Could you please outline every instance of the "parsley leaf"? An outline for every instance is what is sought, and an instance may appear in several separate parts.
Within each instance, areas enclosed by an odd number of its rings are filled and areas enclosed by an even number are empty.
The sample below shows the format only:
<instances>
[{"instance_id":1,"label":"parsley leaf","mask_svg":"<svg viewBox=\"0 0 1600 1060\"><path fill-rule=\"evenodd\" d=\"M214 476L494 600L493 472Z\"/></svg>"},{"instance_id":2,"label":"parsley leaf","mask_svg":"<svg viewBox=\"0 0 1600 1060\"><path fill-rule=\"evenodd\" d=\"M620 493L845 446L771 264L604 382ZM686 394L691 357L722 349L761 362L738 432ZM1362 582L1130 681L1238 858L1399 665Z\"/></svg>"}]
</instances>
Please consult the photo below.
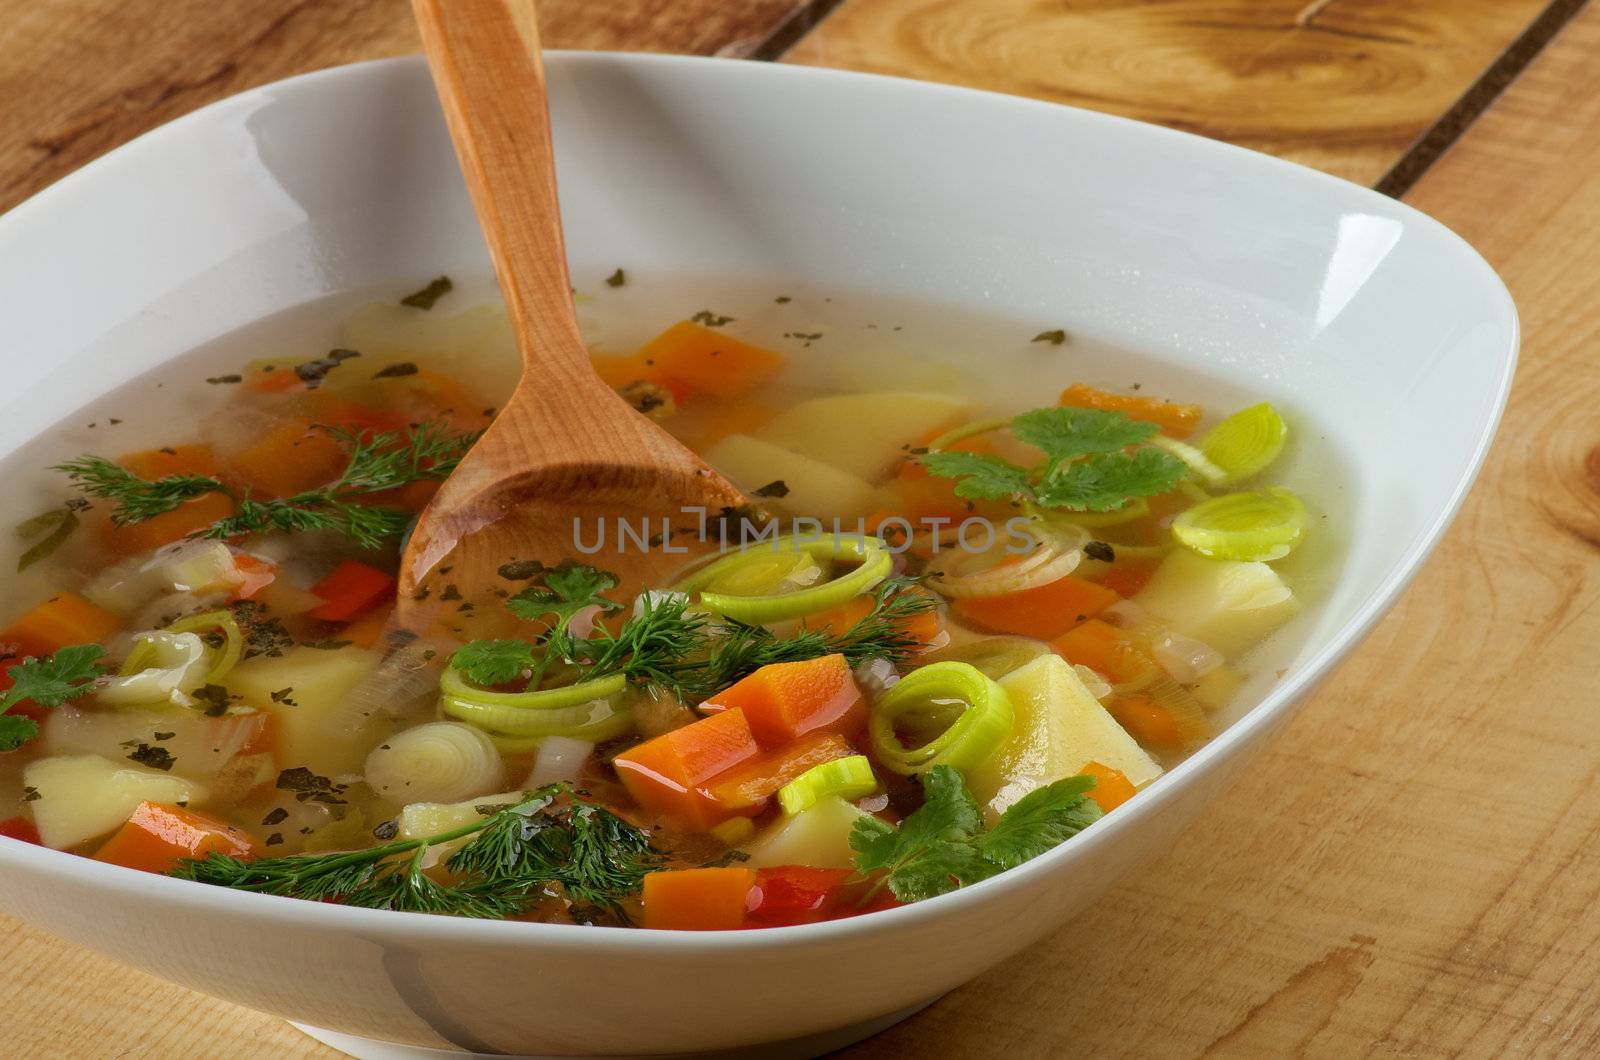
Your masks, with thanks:
<instances>
[{"instance_id":1,"label":"parsley leaf","mask_svg":"<svg viewBox=\"0 0 1600 1060\"><path fill-rule=\"evenodd\" d=\"M1095 782L1087 776L1070 777L1031 792L1004 813L992 828L985 830L981 811L958 770L941 764L922 776L925 803L896 828L873 816L857 820L849 837L858 874L885 873L880 881L901 901L916 901L942 894L987 878L1045 852L1089 825L1100 816L1098 806L1085 797Z\"/></svg>"},{"instance_id":2,"label":"parsley leaf","mask_svg":"<svg viewBox=\"0 0 1600 1060\"><path fill-rule=\"evenodd\" d=\"M452 657L451 664L473 682L491 686L512 682L537 665L533 646L527 642L518 640L476 640L463 645Z\"/></svg>"},{"instance_id":3,"label":"parsley leaf","mask_svg":"<svg viewBox=\"0 0 1600 1060\"><path fill-rule=\"evenodd\" d=\"M98 661L106 653L98 644L67 646L44 658L29 658L7 670L13 684L0 699L0 750L12 750L38 735L38 726L32 719L4 714L25 699L43 708L55 708L92 690L94 681L105 672Z\"/></svg>"},{"instance_id":4,"label":"parsley leaf","mask_svg":"<svg viewBox=\"0 0 1600 1060\"><path fill-rule=\"evenodd\" d=\"M1165 492L1175 487L1187 473L1186 465L1170 454L1157 448L1143 448L1131 453L1110 453L1064 465L1049 473L1037 489L1038 501L1045 506L1094 511L1111 511L1123 507L1131 498L1149 496Z\"/></svg>"},{"instance_id":5,"label":"parsley leaf","mask_svg":"<svg viewBox=\"0 0 1600 1060\"><path fill-rule=\"evenodd\" d=\"M603 614L620 610L621 604L599 595L618 586L616 575L589 566L569 561L560 565L546 574L542 584L523 589L508 599L507 606L517 617L534 621L553 616L557 628L562 628L579 611L592 605L599 605Z\"/></svg>"},{"instance_id":6,"label":"parsley leaf","mask_svg":"<svg viewBox=\"0 0 1600 1060\"><path fill-rule=\"evenodd\" d=\"M1130 446L1145 442L1159 432L1157 424L1131 419L1122 413L1077 407L1038 408L1018 415L1011 422L1011 431L1018 440L1042 450L1054 464L1093 454L1116 452Z\"/></svg>"},{"instance_id":7,"label":"parsley leaf","mask_svg":"<svg viewBox=\"0 0 1600 1060\"><path fill-rule=\"evenodd\" d=\"M960 479L954 489L957 496L971 499L1007 500L1016 495L1032 497L1032 490L1026 471L998 457L987 455L954 450L926 453L919 458L930 473L943 477Z\"/></svg>"}]
</instances>

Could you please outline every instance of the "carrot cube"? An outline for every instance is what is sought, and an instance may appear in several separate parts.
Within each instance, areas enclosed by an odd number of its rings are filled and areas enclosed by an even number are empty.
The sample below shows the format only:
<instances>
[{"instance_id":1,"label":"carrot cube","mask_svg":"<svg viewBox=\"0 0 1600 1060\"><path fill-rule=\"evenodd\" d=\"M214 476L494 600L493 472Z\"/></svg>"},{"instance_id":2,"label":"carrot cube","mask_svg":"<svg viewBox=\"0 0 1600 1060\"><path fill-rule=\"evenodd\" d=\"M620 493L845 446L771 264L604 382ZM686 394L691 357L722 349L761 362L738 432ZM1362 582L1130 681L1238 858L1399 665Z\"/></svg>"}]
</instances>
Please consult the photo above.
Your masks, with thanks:
<instances>
[{"instance_id":1,"label":"carrot cube","mask_svg":"<svg viewBox=\"0 0 1600 1060\"><path fill-rule=\"evenodd\" d=\"M167 872L180 859L204 857L212 851L238 858L250 858L260 852L252 836L215 818L185 808L146 801L140 804L126 823L94 854L95 860L156 873Z\"/></svg>"},{"instance_id":2,"label":"carrot cube","mask_svg":"<svg viewBox=\"0 0 1600 1060\"><path fill-rule=\"evenodd\" d=\"M346 560L337 566L312 589L313 594L327 602L310 612L312 618L329 621L349 621L383 602L393 591L395 580L391 575L354 560Z\"/></svg>"},{"instance_id":3,"label":"carrot cube","mask_svg":"<svg viewBox=\"0 0 1600 1060\"><path fill-rule=\"evenodd\" d=\"M735 813L699 789L713 778L755 757L760 751L743 712L735 709L715 714L637 745L616 756L612 762L622 782L638 805L696 830L707 830Z\"/></svg>"},{"instance_id":4,"label":"carrot cube","mask_svg":"<svg viewBox=\"0 0 1600 1060\"><path fill-rule=\"evenodd\" d=\"M812 732L856 733L865 725L865 700L842 653L814 659L766 665L702 704L702 711L741 711L761 748L774 750Z\"/></svg>"},{"instance_id":5,"label":"carrot cube","mask_svg":"<svg viewBox=\"0 0 1600 1060\"><path fill-rule=\"evenodd\" d=\"M1140 636L1111 625L1100 619L1089 619L1051 641L1052 648L1069 662L1095 670L1113 684L1125 683L1147 675L1156 665Z\"/></svg>"},{"instance_id":6,"label":"carrot cube","mask_svg":"<svg viewBox=\"0 0 1600 1060\"><path fill-rule=\"evenodd\" d=\"M1179 439L1186 438L1192 433L1204 413L1199 405L1177 403L1147 397L1115 394L1099 390L1080 384L1073 384L1063 391L1058 401L1058 405L1120 412L1132 419L1157 424L1164 433Z\"/></svg>"},{"instance_id":7,"label":"carrot cube","mask_svg":"<svg viewBox=\"0 0 1600 1060\"><path fill-rule=\"evenodd\" d=\"M1136 790L1123 772L1091 760L1080 769L1080 774L1093 777L1097 783L1087 796L1097 803L1103 812L1109 812L1129 800L1136 794Z\"/></svg>"},{"instance_id":8,"label":"carrot cube","mask_svg":"<svg viewBox=\"0 0 1600 1060\"><path fill-rule=\"evenodd\" d=\"M13 646L17 656L42 656L50 654L66 646L98 642L117 629L122 623L116 615L72 593L61 592L34 608L0 632L0 643Z\"/></svg>"},{"instance_id":9,"label":"carrot cube","mask_svg":"<svg viewBox=\"0 0 1600 1060\"><path fill-rule=\"evenodd\" d=\"M645 373L644 377L667 386L677 394L679 387L691 392L701 391L723 399L740 396L775 374L783 367L783 357L775 352L734 339L720 332L686 320L678 322L644 345L635 355Z\"/></svg>"},{"instance_id":10,"label":"carrot cube","mask_svg":"<svg viewBox=\"0 0 1600 1060\"><path fill-rule=\"evenodd\" d=\"M992 632L1014 634L1050 641L1087 619L1098 615L1121 598L1114 590L1072 575L1068 575L1048 584L999 596L958 599L951 607L955 614L971 624Z\"/></svg>"},{"instance_id":11,"label":"carrot cube","mask_svg":"<svg viewBox=\"0 0 1600 1060\"><path fill-rule=\"evenodd\" d=\"M799 740L788 746L764 753L741 765L717 775L703 788L703 793L721 805L736 810L752 807L758 808L782 787L814 766L856 753L849 741L836 733L821 733Z\"/></svg>"},{"instance_id":12,"label":"carrot cube","mask_svg":"<svg viewBox=\"0 0 1600 1060\"><path fill-rule=\"evenodd\" d=\"M743 926L757 874L752 870L740 867L725 867L651 872L645 876L643 883L644 928L694 930L732 930Z\"/></svg>"},{"instance_id":13,"label":"carrot cube","mask_svg":"<svg viewBox=\"0 0 1600 1060\"><path fill-rule=\"evenodd\" d=\"M1133 695L1113 699L1107 705L1108 712L1138 743L1147 748L1174 749L1183 746L1183 736L1177 719L1171 711L1144 696Z\"/></svg>"}]
</instances>

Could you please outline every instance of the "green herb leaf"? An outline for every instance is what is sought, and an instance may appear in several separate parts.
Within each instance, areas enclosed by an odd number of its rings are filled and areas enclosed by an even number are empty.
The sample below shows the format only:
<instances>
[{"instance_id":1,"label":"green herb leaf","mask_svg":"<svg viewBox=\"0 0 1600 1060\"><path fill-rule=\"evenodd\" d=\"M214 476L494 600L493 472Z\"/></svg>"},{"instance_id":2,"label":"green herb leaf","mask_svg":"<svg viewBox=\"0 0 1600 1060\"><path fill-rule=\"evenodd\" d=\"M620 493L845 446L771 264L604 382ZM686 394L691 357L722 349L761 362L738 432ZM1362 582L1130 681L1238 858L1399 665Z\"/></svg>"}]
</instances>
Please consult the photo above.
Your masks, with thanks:
<instances>
[{"instance_id":1,"label":"green herb leaf","mask_svg":"<svg viewBox=\"0 0 1600 1060\"><path fill-rule=\"evenodd\" d=\"M1011 422L1011 431L1018 440L1042 450L1050 460L1057 463L1092 454L1116 452L1130 446L1146 442L1158 432L1157 424L1131 419L1122 413L1074 407L1039 408L1017 415Z\"/></svg>"},{"instance_id":2,"label":"green herb leaf","mask_svg":"<svg viewBox=\"0 0 1600 1060\"><path fill-rule=\"evenodd\" d=\"M23 540L34 542L20 556L16 568L19 573L35 563L54 553L77 529L80 523L75 505L84 507L88 502L78 500L70 504L55 508L26 520L17 526L17 536Z\"/></svg>"},{"instance_id":3,"label":"green herb leaf","mask_svg":"<svg viewBox=\"0 0 1600 1060\"><path fill-rule=\"evenodd\" d=\"M18 715L0 714L0 752L13 750L35 739L40 731L37 723L30 718Z\"/></svg>"},{"instance_id":4,"label":"green herb leaf","mask_svg":"<svg viewBox=\"0 0 1600 1060\"><path fill-rule=\"evenodd\" d=\"M925 453L918 458L930 473L942 477L959 479L954 491L959 496L971 499L1007 500L1015 496L1032 497L1032 489L1026 471L1000 458L988 455L953 450Z\"/></svg>"},{"instance_id":5,"label":"green herb leaf","mask_svg":"<svg viewBox=\"0 0 1600 1060\"><path fill-rule=\"evenodd\" d=\"M489 686L513 682L535 666L537 661L533 645L521 640L475 640L464 645L452 655L451 664L473 682Z\"/></svg>"},{"instance_id":6,"label":"green herb leaf","mask_svg":"<svg viewBox=\"0 0 1600 1060\"><path fill-rule=\"evenodd\" d=\"M1131 453L1109 453L1063 465L1046 476L1036 490L1039 503L1046 506L1091 511L1111 511L1121 508L1131 499L1156 495L1174 489L1187 473L1186 465L1170 454L1157 448L1143 448Z\"/></svg>"},{"instance_id":7,"label":"green herb leaf","mask_svg":"<svg viewBox=\"0 0 1600 1060\"><path fill-rule=\"evenodd\" d=\"M564 627L575 613L592 605L600 606L602 613L610 613L620 609L622 605L601 595L619 585L616 575L589 566L568 561L549 571L544 577L542 584L523 589L508 599L507 606L515 616L534 622L552 616L558 628Z\"/></svg>"},{"instance_id":8,"label":"green herb leaf","mask_svg":"<svg viewBox=\"0 0 1600 1060\"><path fill-rule=\"evenodd\" d=\"M98 645L87 644L65 647L44 658L29 658L7 669L12 684L0 699L0 716L25 699L43 708L54 708L92 691L94 683L105 672L99 661L106 652ZM8 716L0 718L0 750L10 750L35 737L38 732L37 724L27 718Z\"/></svg>"},{"instance_id":9,"label":"green herb leaf","mask_svg":"<svg viewBox=\"0 0 1600 1060\"><path fill-rule=\"evenodd\" d=\"M1001 868L1010 868L1038 856L1076 834L1101 816L1100 806L1085 796L1096 785L1093 777L1081 775L1065 778L1028 793L1009 808L988 831L979 836L977 846L983 857Z\"/></svg>"}]
</instances>

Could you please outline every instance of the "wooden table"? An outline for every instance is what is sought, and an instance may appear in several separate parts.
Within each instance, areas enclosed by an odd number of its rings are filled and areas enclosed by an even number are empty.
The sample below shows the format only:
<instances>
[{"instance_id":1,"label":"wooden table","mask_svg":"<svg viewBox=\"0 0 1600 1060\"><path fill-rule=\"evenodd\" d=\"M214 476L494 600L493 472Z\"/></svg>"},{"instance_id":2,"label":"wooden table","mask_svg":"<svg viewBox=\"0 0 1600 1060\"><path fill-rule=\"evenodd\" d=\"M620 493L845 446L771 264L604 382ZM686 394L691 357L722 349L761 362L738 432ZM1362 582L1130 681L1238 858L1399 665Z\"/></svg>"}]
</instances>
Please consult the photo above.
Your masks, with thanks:
<instances>
[{"instance_id":1,"label":"wooden table","mask_svg":"<svg viewBox=\"0 0 1600 1060\"><path fill-rule=\"evenodd\" d=\"M1403 196L1472 240L1509 282L1527 328L1521 372L1497 446L1460 519L1413 589L1234 792L1171 851L1053 938L849 1053L855 1056L1111 1056L1600 1055L1600 1026L1592 972L1600 931L1600 754L1591 677L1600 629L1600 356L1600 6L1569 0L545 0L550 45L716 53L875 70L1028 94L1162 122L1282 155ZM0 0L0 210L135 134L215 98L305 69L416 50L404 0ZM275 1019L208 999L0 919L0 1056L335 1056Z\"/></svg>"}]
</instances>

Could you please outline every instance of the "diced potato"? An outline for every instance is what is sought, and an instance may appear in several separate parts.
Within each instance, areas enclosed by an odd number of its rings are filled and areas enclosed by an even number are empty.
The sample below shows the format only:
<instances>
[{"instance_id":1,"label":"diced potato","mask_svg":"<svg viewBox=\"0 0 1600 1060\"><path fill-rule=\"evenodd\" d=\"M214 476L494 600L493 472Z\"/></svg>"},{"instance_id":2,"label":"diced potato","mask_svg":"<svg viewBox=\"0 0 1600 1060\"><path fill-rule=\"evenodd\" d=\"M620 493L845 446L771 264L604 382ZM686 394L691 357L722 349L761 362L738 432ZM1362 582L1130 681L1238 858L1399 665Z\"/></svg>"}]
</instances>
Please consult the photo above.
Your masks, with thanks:
<instances>
[{"instance_id":1,"label":"diced potato","mask_svg":"<svg viewBox=\"0 0 1600 1060\"><path fill-rule=\"evenodd\" d=\"M191 709L92 711L67 705L51 712L44 722L41 740L43 752L53 755L98 754L114 760L128 753L126 749L141 743L167 751L174 761L174 768L182 774L209 779L223 769L241 750L260 737L268 717L260 714L235 714L212 718Z\"/></svg>"},{"instance_id":2,"label":"diced potato","mask_svg":"<svg viewBox=\"0 0 1600 1060\"><path fill-rule=\"evenodd\" d=\"M29 805L43 845L56 849L68 849L111 832L123 824L143 801L196 806L204 801L209 793L202 784L176 775L115 762L99 755L49 757L31 763L24 768L23 782L38 794Z\"/></svg>"},{"instance_id":3,"label":"diced potato","mask_svg":"<svg viewBox=\"0 0 1600 1060\"><path fill-rule=\"evenodd\" d=\"M846 528L871 512L875 506L874 488L860 477L770 443L745 435L730 435L703 453L706 461L748 494L779 480L788 488L782 498L771 498L769 502L795 516L808 516L827 521L838 519Z\"/></svg>"},{"instance_id":4,"label":"diced potato","mask_svg":"<svg viewBox=\"0 0 1600 1060\"><path fill-rule=\"evenodd\" d=\"M989 759L968 773L968 786L992 819L1029 792L1079 772L1090 760L1120 771L1136 786L1143 787L1162 773L1162 769L1094 698L1070 663L1055 655L1042 656L998 680L1012 702L1015 722L1011 736Z\"/></svg>"},{"instance_id":5,"label":"diced potato","mask_svg":"<svg viewBox=\"0 0 1600 1060\"><path fill-rule=\"evenodd\" d=\"M799 403L776 416L755 433L755 437L819 461L871 482L889 473L907 445L915 445L959 422L968 412L967 402L943 394L906 392L881 392L825 396Z\"/></svg>"},{"instance_id":6,"label":"diced potato","mask_svg":"<svg viewBox=\"0 0 1600 1060\"><path fill-rule=\"evenodd\" d=\"M1245 679L1245 674L1224 665L1208 672L1189 688L1207 713L1213 713L1232 701Z\"/></svg>"},{"instance_id":7,"label":"diced potato","mask_svg":"<svg viewBox=\"0 0 1600 1060\"><path fill-rule=\"evenodd\" d=\"M352 737L351 720L340 709L346 696L376 668L380 658L372 652L349 647L329 650L300 646L288 650L280 657L259 656L239 664L227 677L225 685L248 705L278 716L276 743L279 764L286 768L303 766L324 777L361 772L371 745ZM274 691L280 694L280 701L273 698Z\"/></svg>"},{"instance_id":8,"label":"diced potato","mask_svg":"<svg viewBox=\"0 0 1600 1060\"><path fill-rule=\"evenodd\" d=\"M750 856L746 864L752 868L786 865L800 865L818 868L852 868L854 853L849 844L849 836L856 821L868 815L857 807L836 795L829 795L798 814L780 820L755 839L746 849Z\"/></svg>"},{"instance_id":9,"label":"diced potato","mask_svg":"<svg viewBox=\"0 0 1600 1060\"><path fill-rule=\"evenodd\" d=\"M519 791L480 797L456 803L412 803L403 807L397 818L398 831L395 838L403 840L418 839L456 829L482 819L477 807L506 805L521 801L525 794ZM468 840L463 839L454 842L432 846L424 856L426 865L431 866L445 860Z\"/></svg>"},{"instance_id":10,"label":"diced potato","mask_svg":"<svg viewBox=\"0 0 1600 1060\"><path fill-rule=\"evenodd\" d=\"M1237 657L1284 624L1299 610L1299 602L1274 569L1265 563L1211 559L1182 548L1176 548L1168 555L1133 601L1153 617L1182 634L1206 643L1230 660Z\"/></svg>"}]
</instances>

